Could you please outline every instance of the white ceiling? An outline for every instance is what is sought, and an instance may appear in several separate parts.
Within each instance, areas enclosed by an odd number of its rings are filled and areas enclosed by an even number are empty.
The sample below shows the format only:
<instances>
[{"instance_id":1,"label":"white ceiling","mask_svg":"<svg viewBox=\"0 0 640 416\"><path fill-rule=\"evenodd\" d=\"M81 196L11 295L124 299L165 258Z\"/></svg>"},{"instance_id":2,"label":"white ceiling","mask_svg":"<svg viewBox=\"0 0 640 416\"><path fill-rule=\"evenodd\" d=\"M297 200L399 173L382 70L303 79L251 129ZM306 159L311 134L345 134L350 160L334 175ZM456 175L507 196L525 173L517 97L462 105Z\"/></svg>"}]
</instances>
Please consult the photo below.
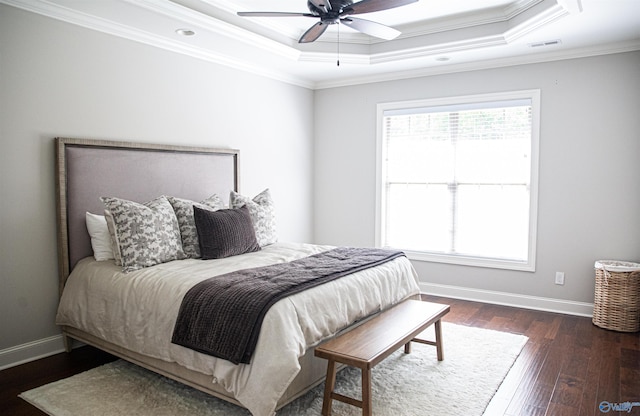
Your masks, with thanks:
<instances>
[{"instance_id":1,"label":"white ceiling","mask_svg":"<svg viewBox=\"0 0 640 416\"><path fill-rule=\"evenodd\" d=\"M357 16L396 28L403 33L393 41L384 41L361 34L343 25L332 25L315 43L299 44L298 39L316 20L308 17L250 18L236 16L237 11L273 11L308 12L305 0L141 0L0 0L0 2L75 24L309 88L321 88L440 73L636 50L640 50L640 0L422 0L399 8ZM184 36L175 32L178 28L194 31L194 36Z\"/></svg>"}]
</instances>

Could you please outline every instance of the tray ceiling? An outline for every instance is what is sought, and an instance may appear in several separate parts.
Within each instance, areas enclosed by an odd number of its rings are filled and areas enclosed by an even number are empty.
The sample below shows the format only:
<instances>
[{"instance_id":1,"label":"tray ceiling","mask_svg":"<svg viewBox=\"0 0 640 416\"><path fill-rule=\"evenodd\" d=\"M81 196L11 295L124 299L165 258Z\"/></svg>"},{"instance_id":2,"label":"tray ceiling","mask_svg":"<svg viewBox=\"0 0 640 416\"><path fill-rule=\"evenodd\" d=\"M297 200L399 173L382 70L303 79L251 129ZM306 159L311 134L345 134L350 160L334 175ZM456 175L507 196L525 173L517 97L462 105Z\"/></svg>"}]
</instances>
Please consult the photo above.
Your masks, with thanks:
<instances>
[{"instance_id":1,"label":"tray ceiling","mask_svg":"<svg viewBox=\"0 0 640 416\"><path fill-rule=\"evenodd\" d=\"M357 16L396 28L403 33L393 41L385 41L359 33L344 25L332 25L316 42L299 45L298 39L316 20L305 17L238 17L238 11L271 11L308 12L305 0L280 0L271 2L253 0L0 0L0 2L75 24L309 88L321 88L399 78L635 50L640 49L640 0L424 0L394 9Z\"/></svg>"}]
</instances>

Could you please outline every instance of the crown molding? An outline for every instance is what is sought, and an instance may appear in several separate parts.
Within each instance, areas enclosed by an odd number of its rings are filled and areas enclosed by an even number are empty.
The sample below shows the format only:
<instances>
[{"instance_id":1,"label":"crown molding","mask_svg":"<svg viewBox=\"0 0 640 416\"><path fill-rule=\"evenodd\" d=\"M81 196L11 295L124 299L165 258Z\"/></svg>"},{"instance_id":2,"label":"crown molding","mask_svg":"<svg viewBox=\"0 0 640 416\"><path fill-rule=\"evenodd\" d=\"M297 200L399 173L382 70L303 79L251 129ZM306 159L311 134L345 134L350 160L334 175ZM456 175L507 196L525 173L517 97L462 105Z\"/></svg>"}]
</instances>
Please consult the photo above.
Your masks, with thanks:
<instances>
[{"instance_id":1,"label":"crown molding","mask_svg":"<svg viewBox=\"0 0 640 416\"><path fill-rule=\"evenodd\" d=\"M596 56L640 51L640 39L636 40L619 43L567 50L523 55L505 58L491 59L459 64L448 64L440 66L422 68L413 70L399 71L368 76L361 76L314 83L313 89L317 90L400 80L457 73L533 64L584 58Z\"/></svg>"},{"instance_id":2,"label":"crown molding","mask_svg":"<svg viewBox=\"0 0 640 416\"><path fill-rule=\"evenodd\" d=\"M160 36L156 34L74 10L46 0L0 0L1 3L68 23L116 36L144 44L239 70L306 88L313 88L313 82L293 76L283 71L275 71L248 61L225 54L219 53L211 49L188 44L172 38ZM290 59L297 60L300 52L288 53ZM255 34L255 41L264 43L264 38ZM149 2L145 0L139 3L151 7ZM223 26L217 26L218 31ZM243 39L250 39L246 35ZM139 5L137 0L134 4Z\"/></svg>"},{"instance_id":3,"label":"crown molding","mask_svg":"<svg viewBox=\"0 0 640 416\"><path fill-rule=\"evenodd\" d=\"M418 37L431 34L452 31L459 31L467 29L495 24L502 24L507 23L522 15L534 7L540 4L551 2L555 3L556 0L522 0L522 1L511 3L504 7L496 7L491 9L432 19L417 23L406 25L400 28L404 37Z\"/></svg>"},{"instance_id":4,"label":"crown molding","mask_svg":"<svg viewBox=\"0 0 640 416\"><path fill-rule=\"evenodd\" d=\"M559 3L559 0L553 0L549 6L541 10L528 9L531 13L527 16L523 14L516 17L510 20L512 27L504 33L505 40L510 43L522 37L571 14L570 9L566 8ZM526 19L520 23L516 21L522 17ZM580 1L578 0L566 0L569 1Z\"/></svg>"},{"instance_id":5,"label":"crown molding","mask_svg":"<svg viewBox=\"0 0 640 416\"><path fill-rule=\"evenodd\" d=\"M155 13L174 19L184 21L188 26L200 28L198 30L206 31L212 33L231 39L244 41L244 43L268 50L272 53L293 60L297 60L300 54L300 51L290 46L273 40L209 15L199 12L169 1L160 2L149 0L120 0L136 7L140 7Z\"/></svg>"},{"instance_id":6,"label":"crown molding","mask_svg":"<svg viewBox=\"0 0 640 416\"><path fill-rule=\"evenodd\" d=\"M299 37L304 33L294 28L290 25L286 24L286 19L281 20L283 23L273 23L272 19L250 18L243 17L242 20L255 19L256 24L264 28L268 31L278 33L288 38L293 43L297 42ZM252 11L254 10L239 9L238 4L233 1L227 0L200 0L205 3L226 13L230 16L236 16L238 11Z\"/></svg>"},{"instance_id":7,"label":"crown molding","mask_svg":"<svg viewBox=\"0 0 640 416\"><path fill-rule=\"evenodd\" d=\"M406 59L415 59L458 52L504 45L508 44L502 35L496 35L494 36L488 36L441 44L431 45L427 45L420 47L396 51L375 54L371 56L371 63L375 64L393 62Z\"/></svg>"},{"instance_id":8,"label":"crown molding","mask_svg":"<svg viewBox=\"0 0 640 416\"><path fill-rule=\"evenodd\" d=\"M382 42L370 42L370 36L341 36L340 43L349 45L351 37L360 47L349 61L360 64L371 64L419 57L498 45L510 42L567 15L567 9L558 2L574 4L580 0L523 0L501 8L496 8L477 14L433 21L428 27L414 28L403 32L399 40L387 43L396 49L385 53L374 53L371 46ZM317 42L317 47L304 50L276 41L216 18L169 1L135 0L121 0L124 2L160 15L179 20L190 26L259 48L291 61L324 62L334 59L334 50L324 52L328 43L333 44L339 40L333 36L325 36L322 41ZM238 59L222 55L210 49L196 46L71 9L47 0L0 0L0 2L70 23L193 56L228 65ZM221 8L223 13L233 13L233 4L226 0L203 0L206 4ZM445 33L449 37L457 37L456 41L431 41L429 35ZM535 9L540 9L520 23L514 21ZM421 47L404 47L410 43L421 43Z\"/></svg>"},{"instance_id":9,"label":"crown molding","mask_svg":"<svg viewBox=\"0 0 640 416\"><path fill-rule=\"evenodd\" d=\"M466 37L461 34L454 34L455 31L466 30L470 27L465 25L456 28L447 30L451 37L456 37L462 40L433 42L429 43L429 38L423 35L424 41L421 46L403 48L381 53L373 53L369 55L369 64L378 64L407 59L413 59L497 46L507 45L528 34L569 14L567 10L554 1L547 1L546 7L533 13L526 19L521 19L519 23L491 20L484 20L483 26L485 30L479 31L477 36ZM519 13L511 13L511 19L519 17L527 11L531 11L533 6L540 5L544 1L528 1L525 7L518 9ZM301 58L308 60L307 54L303 52ZM488 35L480 33L494 32ZM475 25L476 30L480 25Z\"/></svg>"},{"instance_id":10,"label":"crown molding","mask_svg":"<svg viewBox=\"0 0 640 416\"><path fill-rule=\"evenodd\" d=\"M326 63L335 62L337 58L344 63L356 65L372 65L371 56L367 55L348 53L334 51L333 53L327 52L306 52L302 53L299 59L300 62Z\"/></svg>"}]
</instances>

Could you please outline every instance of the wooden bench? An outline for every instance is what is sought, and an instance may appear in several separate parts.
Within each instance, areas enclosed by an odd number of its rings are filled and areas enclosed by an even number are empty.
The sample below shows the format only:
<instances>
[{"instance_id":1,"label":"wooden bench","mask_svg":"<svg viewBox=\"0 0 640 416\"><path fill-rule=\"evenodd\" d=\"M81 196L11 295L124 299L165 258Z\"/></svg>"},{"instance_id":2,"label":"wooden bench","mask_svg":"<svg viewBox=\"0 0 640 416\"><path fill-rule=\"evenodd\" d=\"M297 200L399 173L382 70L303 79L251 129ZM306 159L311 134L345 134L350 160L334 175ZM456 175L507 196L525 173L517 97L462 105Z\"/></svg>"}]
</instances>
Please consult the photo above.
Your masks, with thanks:
<instances>
[{"instance_id":1,"label":"wooden bench","mask_svg":"<svg viewBox=\"0 0 640 416\"><path fill-rule=\"evenodd\" d=\"M410 345L412 341L436 346L438 361L444 360L442 340L441 318L450 311L449 305L439 304L415 300L407 300L385 311L354 329L336 337L315 348L315 355L328 360L327 372L322 412L322 416L330 416L332 407L332 400L337 400L363 409L363 416L371 416L372 412L371 383L371 369L399 348L404 345L406 353L410 353ZM362 401L334 392L336 373L336 363L341 363L351 366L360 368L362 373ZM435 342L416 338L422 332L432 324L435 324Z\"/></svg>"}]
</instances>

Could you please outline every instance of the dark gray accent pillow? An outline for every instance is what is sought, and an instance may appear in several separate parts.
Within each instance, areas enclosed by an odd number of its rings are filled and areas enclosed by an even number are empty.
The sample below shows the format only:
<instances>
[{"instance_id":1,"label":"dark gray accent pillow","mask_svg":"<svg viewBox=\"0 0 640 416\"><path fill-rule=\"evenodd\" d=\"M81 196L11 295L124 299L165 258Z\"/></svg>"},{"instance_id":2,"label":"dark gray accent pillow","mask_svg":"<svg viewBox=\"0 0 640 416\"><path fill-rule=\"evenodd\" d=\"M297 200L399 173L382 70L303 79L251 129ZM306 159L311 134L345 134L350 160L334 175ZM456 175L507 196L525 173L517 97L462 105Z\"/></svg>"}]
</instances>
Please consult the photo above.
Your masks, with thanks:
<instances>
[{"instance_id":1,"label":"dark gray accent pillow","mask_svg":"<svg viewBox=\"0 0 640 416\"><path fill-rule=\"evenodd\" d=\"M194 206L194 218L198 236L201 255L202 259L217 259L256 251L260 250L249 210L246 206L236 209L224 209L216 211L205 210Z\"/></svg>"}]
</instances>

